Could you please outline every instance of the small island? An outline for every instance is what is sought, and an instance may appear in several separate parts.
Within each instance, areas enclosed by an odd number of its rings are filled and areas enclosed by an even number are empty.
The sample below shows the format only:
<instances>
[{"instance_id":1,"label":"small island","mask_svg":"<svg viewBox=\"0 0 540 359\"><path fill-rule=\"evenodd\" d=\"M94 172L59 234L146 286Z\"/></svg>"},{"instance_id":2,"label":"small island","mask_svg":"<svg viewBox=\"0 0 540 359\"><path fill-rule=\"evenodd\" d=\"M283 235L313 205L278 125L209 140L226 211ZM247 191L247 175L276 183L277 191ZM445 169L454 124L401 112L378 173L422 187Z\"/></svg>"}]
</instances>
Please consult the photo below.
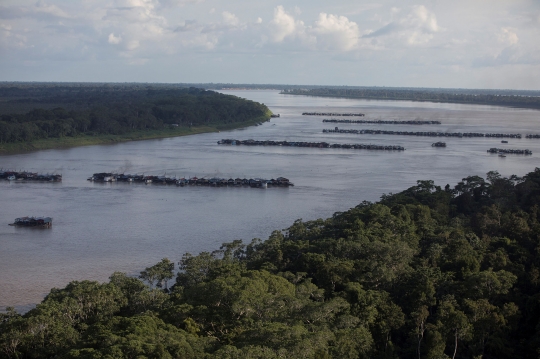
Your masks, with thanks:
<instances>
[{"instance_id":1,"label":"small island","mask_svg":"<svg viewBox=\"0 0 540 359\"><path fill-rule=\"evenodd\" d=\"M171 137L239 128L261 123L269 120L273 113L263 104L234 96L192 87L183 87L179 85L72 83L2 83L0 87L0 155L38 150Z\"/></svg>"}]
</instances>

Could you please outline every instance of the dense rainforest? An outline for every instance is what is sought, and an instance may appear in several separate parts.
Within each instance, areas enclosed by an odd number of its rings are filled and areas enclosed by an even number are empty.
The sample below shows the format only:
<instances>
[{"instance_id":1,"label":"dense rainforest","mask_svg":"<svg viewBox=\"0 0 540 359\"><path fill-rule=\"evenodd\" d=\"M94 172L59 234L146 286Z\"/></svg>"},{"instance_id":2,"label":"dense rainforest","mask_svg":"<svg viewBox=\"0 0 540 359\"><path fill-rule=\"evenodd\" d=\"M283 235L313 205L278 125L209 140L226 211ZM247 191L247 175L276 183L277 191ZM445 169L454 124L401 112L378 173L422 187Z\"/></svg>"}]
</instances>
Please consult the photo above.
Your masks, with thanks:
<instances>
[{"instance_id":1,"label":"dense rainforest","mask_svg":"<svg viewBox=\"0 0 540 359\"><path fill-rule=\"evenodd\" d=\"M332 358L539 358L540 347L540 168L522 177L502 177L498 172L489 172L486 178L471 175L454 186L439 187L427 179L400 193L383 195L378 203L363 202L350 210L334 214L331 218L308 221L297 220L288 229L274 231L266 241L255 239L247 245L238 240L223 244L221 249L196 255L185 254L177 264L166 258L141 272L138 278L121 273L113 273L108 282L74 281L62 289L53 289L37 307L22 315L11 308L0 314L0 355L7 358Z\"/></svg>"},{"instance_id":2,"label":"dense rainforest","mask_svg":"<svg viewBox=\"0 0 540 359\"><path fill-rule=\"evenodd\" d=\"M157 130L177 126L182 127L236 124L251 121L266 121L271 115L267 107L261 104L234 96L196 88L185 88L138 84L82 84L78 86L74 84L20 84L16 86L0 86L0 144L7 143L25 142L50 138L75 137L81 135L93 136L107 134L119 135L136 131Z\"/></svg>"},{"instance_id":3,"label":"dense rainforest","mask_svg":"<svg viewBox=\"0 0 540 359\"><path fill-rule=\"evenodd\" d=\"M299 95L366 99L385 100L422 101L449 103L475 104L518 107L523 108L540 109L540 97L537 92L531 92L535 95L507 94L504 90L502 95L495 91L470 90L430 89L398 88L317 88L313 89L285 89L280 93L292 95Z\"/></svg>"}]
</instances>

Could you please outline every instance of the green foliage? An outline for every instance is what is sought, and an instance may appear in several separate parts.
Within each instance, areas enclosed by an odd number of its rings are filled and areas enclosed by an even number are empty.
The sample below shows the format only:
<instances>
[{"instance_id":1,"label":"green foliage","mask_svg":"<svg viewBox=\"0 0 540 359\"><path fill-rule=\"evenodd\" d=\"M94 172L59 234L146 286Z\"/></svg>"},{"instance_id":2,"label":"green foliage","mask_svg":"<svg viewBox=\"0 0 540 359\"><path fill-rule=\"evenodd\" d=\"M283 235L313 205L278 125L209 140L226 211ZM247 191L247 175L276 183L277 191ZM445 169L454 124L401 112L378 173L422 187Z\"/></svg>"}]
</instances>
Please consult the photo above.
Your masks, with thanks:
<instances>
[{"instance_id":1,"label":"green foliage","mask_svg":"<svg viewBox=\"0 0 540 359\"><path fill-rule=\"evenodd\" d=\"M186 253L180 260L175 283L170 289L166 283L173 278L174 263L166 259L142 271L139 279L115 272L107 283L73 282L63 289L55 289L34 309L21 316L10 308L0 315L0 356L8 358L162 358L432 358L537 358L540 345L540 172L538 168L522 178L504 178L495 172L488 173L487 180L474 176L465 178L454 187L442 189L430 181L418 181L417 185L397 194L384 196L379 203L365 203L325 220L296 221L286 231L274 231L266 241L255 239L247 245L238 240L223 244L219 250L192 255Z\"/></svg>"},{"instance_id":2,"label":"green foliage","mask_svg":"<svg viewBox=\"0 0 540 359\"><path fill-rule=\"evenodd\" d=\"M164 88L148 86L144 88L120 86L114 87L100 85L88 86L78 89L68 86L40 86L30 87L21 85L17 87L0 89L0 98L5 98L9 108L17 111L12 113L3 113L0 117L0 144L26 142L50 138L75 137L79 135L100 135L107 134L120 135L137 131L149 131L177 126L189 128L193 126L224 125L244 122L257 119L263 121L269 118L269 109L262 104L232 96L196 88ZM30 111L20 112L30 106Z\"/></svg>"},{"instance_id":3,"label":"green foliage","mask_svg":"<svg viewBox=\"0 0 540 359\"><path fill-rule=\"evenodd\" d=\"M197 350L197 346L193 347L191 343L194 339L190 335L179 329L167 324L152 314L146 314L130 317L116 317L106 322L88 329L76 349L72 349L61 357L66 358L168 358L200 358L202 353Z\"/></svg>"},{"instance_id":4,"label":"green foliage","mask_svg":"<svg viewBox=\"0 0 540 359\"><path fill-rule=\"evenodd\" d=\"M502 95L498 93L474 93L474 90L468 91L459 91L454 89L450 92L439 89L420 89L398 88L386 88L382 89L368 88L350 88L346 89L338 88L316 88L312 89L291 89L285 90L281 93L292 95L302 95L328 97L358 98L367 99L422 101L450 103L485 104L503 106L508 106L540 109L540 101L538 96L523 96L514 94L508 95Z\"/></svg>"},{"instance_id":5,"label":"green foliage","mask_svg":"<svg viewBox=\"0 0 540 359\"><path fill-rule=\"evenodd\" d=\"M174 277L174 263L165 257L164 259L155 265L147 268L143 271L141 273L139 277L140 278L148 283L152 287L163 288L168 289L168 281Z\"/></svg>"}]
</instances>

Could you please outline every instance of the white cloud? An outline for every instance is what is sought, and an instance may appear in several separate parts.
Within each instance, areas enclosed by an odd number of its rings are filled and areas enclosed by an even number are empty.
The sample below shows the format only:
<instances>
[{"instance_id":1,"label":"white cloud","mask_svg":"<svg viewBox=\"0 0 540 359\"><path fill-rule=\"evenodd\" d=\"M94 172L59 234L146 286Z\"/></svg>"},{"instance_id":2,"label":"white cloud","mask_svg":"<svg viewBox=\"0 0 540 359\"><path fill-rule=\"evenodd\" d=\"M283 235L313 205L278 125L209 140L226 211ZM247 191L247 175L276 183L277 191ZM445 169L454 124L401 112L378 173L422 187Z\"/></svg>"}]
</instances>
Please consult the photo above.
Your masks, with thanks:
<instances>
[{"instance_id":1,"label":"white cloud","mask_svg":"<svg viewBox=\"0 0 540 359\"><path fill-rule=\"evenodd\" d=\"M131 51L136 49L140 46L140 42L137 40L132 40L127 43L126 49Z\"/></svg>"},{"instance_id":2,"label":"white cloud","mask_svg":"<svg viewBox=\"0 0 540 359\"><path fill-rule=\"evenodd\" d=\"M425 6L422 5L418 6L414 6L412 12L408 15L404 21L404 23L408 23L411 27L415 28L420 29L426 32L431 32L431 33L439 31L439 27L437 21L434 13L430 12Z\"/></svg>"},{"instance_id":3,"label":"white cloud","mask_svg":"<svg viewBox=\"0 0 540 359\"><path fill-rule=\"evenodd\" d=\"M122 37L120 36L115 36L114 33L110 33L108 37L108 42L111 44L117 45L118 44L122 41Z\"/></svg>"},{"instance_id":4,"label":"white cloud","mask_svg":"<svg viewBox=\"0 0 540 359\"><path fill-rule=\"evenodd\" d=\"M505 27L500 29L500 31L498 35L497 33L498 41L507 45L514 45L518 43L519 39L516 33L516 29L512 28Z\"/></svg>"},{"instance_id":5,"label":"white cloud","mask_svg":"<svg viewBox=\"0 0 540 359\"><path fill-rule=\"evenodd\" d=\"M184 32L195 31L199 31L204 27L195 20L185 20L183 25L178 25L174 30L174 32Z\"/></svg>"},{"instance_id":6,"label":"white cloud","mask_svg":"<svg viewBox=\"0 0 540 359\"><path fill-rule=\"evenodd\" d=\"M401 22L408 30L404 34L407 38L408 43L412 45L423 44L428 42L433 38L433 34L439 31L436 18L434 14L427 10L426 6L420 5L422 6L415 6L412 12Z\"/></svg>"},{"instance_id":7,"label":"white cloud","mask_svg":"<svg viewBox=\"0 0 540 359\"><path fill-rule=\"evenodd\" d=\"M225 11L222 14L223 20L226 25L234 26L238 26L240 22L237 16L231 12Z\"/></svg>"},{"instance_id":8,"label":"white cloud","mask_svg":"<svg viewBox=\"0 0 540 359\"><path fill-rule=\"evenodd\" d=\"M30 49L34 46L28 43L28 38L24 32L10 24L4 23L0 23L0 51L3 49L9 49L13 51L21 50L26 49ZM7 51L2 52L4 55L8 53Z\"/></svg>"},{"instance_id":9,"label":"white cloud","mask_svg":"<svg viewBox=\"0 0 540 359\"><path fill-rule=\"evenodd\" d=\"M208 50L214 49L218 43L218 39L216 35L212 34L198 34L198 35L181 40L182 46L189 48L200 48Z\"/></svg>"},{"instance_id":10,"label":"white cloud","mask_svg":"<svg viewBox=\"0 0 540 359\"><path fill-rule=\"evenodd\" d=\"M104 20L117 21L129 24L140 23L154 23L160 26L164 26L168 23L165 17L156 13L156 5L160 3L156 0L116 0L115 6L109 9Z\"/></svg>"},{"instance_id":11,"label":"white cloud","mask_svg":"<svg viewBox=\"0 0 540 359\"><path fill-rule=\"evenodd\" d=\"M303 22L296 23L294 17L285 12L284 7L280 5L274 9L274 16L270 23L271 34L270 35L274 42L282 42L286 37L294 35L297 29L297 25L303 27Z\"/></svg>"},{"instance_id":12,"label":"white cloud","mask_svg":"<svg viewBox=\"0 0 540 359\"><path fill-rule=\"evenodd\" d=\"M149 62L149 59L145 58L135 58L137 59L132 59L128 60L128 64L131 65L136 65L141 66L139 65L144 65Z\"/></svg>"},{"instance_id":13,"label":"white cloud","mask_svg":"<svg viewBox=\"0 0 540 359\"><path fill-rule=\"evenodd\" d=\"M176 7L182 7L191 4L195 4L202 3L205 1L203 0L160 0L159 3L162 6L167 8Z\"/></svg>"},{"instance_id":14,"label":"white cloud","mask_svg":"<svg viewBox=\"0 0 540 359\"><path fill-rule=\"evenodd\" d=\"M132 63L135 57L139 56L143 56L145 51L151 51L156 54L167 50L168 43L167 43L173 31L169 26L166 17L159 12L160 4L159 0L115 0L113 7L107 8L105 13L100 22L95 22L97 31L108 33L108 43L121 46L116 47L119 56L130 56Z\"/></svg>"},{"instance_id":15,"label":"white cloud","mask_svg":"<svg viewBox=\"0 0 540 359\"><path fill-rule=\"evenodd\" d=\"M0 28L5 31L9 33L10 31L11 33L12 27L11 25L4 24L0 24Z\"/></svg>"},{"instance_id":16,"label":"white cloud","mask_svg":"<svg viewBox=\"0 0 540 359\"><path fill-rule=\"evenodd\" d=\"M359 29L356 23L343 16L338 16L324 13L320 13L319 17L311 31L311 32L317 36L317 43L322 45L325 49L335 49L345 51L353 50L358 43L359 35Z\"/></svg>"},{"instance_id":17,"label":"white cloud","mask_svg":"<svg viewBox=\"0 0 540 359\"><path fill-rule=\"evenodd\" d=\"M41 0L39 0L35 5L35 10L40 13L47 14L55 17L64 18L68 18L71 16L57 6L48 4Z\"/></svg>"},{"instance_id":18,"label":"white cloud","mask_svg":"<svg viewBox=\"0 0 540 359\"><path fill-rule=\"evenodd\" d=\"M473 65L477 67L491 67L522 64L532 65L536 64L540 64L540 57L538 51L538 46L524 48L526 47L521 46L519 37L517 35L517 29L509 27L501 27L496 35L496 39L489 43L485 51L487 54L480 56L473 60Z\"/></svg>"},{"instance_id":19,"label":"white cloud","mask_svg":"<svg viewBox=\"0 0 540 359\"><path fill-rule=\"evenodd\" d=\"M412 7L411 11L403 17L399 17L400 10L396 8L391 8L392 17L398 17L398 18L388 23L382 27L363 36L365 38L385 37L390 38L396 38L405 43L411 45L418 45L428 43L433 37L435 33L440 31L435 14L431 12L423 5L417 5Z\"/></svg>"},{"instance_id":20,"label":"white cloud","mask_svg":"<svg viewBox=\"0 0 540 359\"><path fill-rule=\"evenodd\" d=\"M421 78L423 73L437 74L433 77L457 85L461 76L468 86L473 71L495 71L519 65L523 68L540 65L540 3L536 0L494 0L489 2L464 0L419 2L411 0L386 0L361 4L343 1L331 3L321 0L299 0L292 5L276 6L275 2L254 3L247 0L230 2L190 0L95 0L73 1L47 0L0 0L0 48L3 78L7 78L21 63L35 63L36 68L46 69L36 76L41 79L55 63L74 62L91 70L95 63L124 64L139 64L138 71L129 80L137 81L140 71L146 71L145 81L166 72L166 64L183 62L184 68L191 68L190 74L213 81L223 80L227 71L228 81L238 81L252 69L252 82L265 82L265 73L280 72L266 78L272 81L280 76L291 82L303 81L334 83L342 78L352 84L354 76L362 82L377 85L408 84L398 82L399 74L404 72L402 79ZM219 71L212 64L221 57L224 69L240 68L243 70ZM32 74L19 70L22 79L31 79ZM128 75L126 71L114 71L113 76L120 73ZM270 69L261 74L260 66ZM12 61L12 68L5 65L7 60ZM321 68L328 68L334 71L316 71ZM306 77L298 77L301 71Z\"/></svg>"}]
</instances>

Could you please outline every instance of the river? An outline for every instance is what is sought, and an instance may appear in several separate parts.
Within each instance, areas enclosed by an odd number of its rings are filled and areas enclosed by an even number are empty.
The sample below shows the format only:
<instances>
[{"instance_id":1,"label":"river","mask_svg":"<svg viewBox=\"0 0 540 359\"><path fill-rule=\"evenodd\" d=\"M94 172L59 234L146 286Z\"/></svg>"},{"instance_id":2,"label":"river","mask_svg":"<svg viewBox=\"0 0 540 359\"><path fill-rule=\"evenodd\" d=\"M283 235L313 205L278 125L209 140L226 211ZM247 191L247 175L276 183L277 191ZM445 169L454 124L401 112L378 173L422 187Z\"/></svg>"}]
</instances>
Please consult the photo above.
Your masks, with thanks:
<instances>
[{"instance_id":1,"label":"river","mask_svg":"<svg viewBox=\"0 0 540 359\"><path fill-rule=\"evenodd\" d=\"M447 148L435 148L430 145L438 138L387 135L323 134L322 129L337 126L322 123L323 117L301 116L304 111L366 113L365 119L438 120L442 125L337 125L341 128L366 128L409 131L540 133L540 111L487 106L410 102L321 98L281 95L276 91L230 90L224 92L263 103L280 116L262 125L238 130L174 138L44 151L0 157L0 168L41 172L60 172L64 177L62 183L25 183L0 181L0 307L13 306L22 311L28 310L45 296L52 287L62 287L71 281L87 279L105 281L115 270L135 274L165 257L177 262L185 252L195 253L218 249L221 243L241 239L248 242L253 238L266 239L273 230L286 228L299 218L306 220L330 217L334 212L348 210L364 200L377 201L382 194L404 190L420 180L433 179L437 185L454 185L465 176L482 175L494 169L506 176L513 174L522 176L539 166L540 139L509 139L507 145L494 138L444 138ZM174 176L272 178L284 175L294 183L295 187L267 189L184 187L117 183L96 183L85 180L94 173L111 171ZM301 141L322 141L337 143L397 144L407 148L402 152L284 147L221 146L216 142L223 138ZM27 215L44 215L54 217L52 229L40 230L7 226L14 218ZM485 152L492 147L531 149L533 156L508 155L505 159Z\"/></svg>"}]
</instances>

